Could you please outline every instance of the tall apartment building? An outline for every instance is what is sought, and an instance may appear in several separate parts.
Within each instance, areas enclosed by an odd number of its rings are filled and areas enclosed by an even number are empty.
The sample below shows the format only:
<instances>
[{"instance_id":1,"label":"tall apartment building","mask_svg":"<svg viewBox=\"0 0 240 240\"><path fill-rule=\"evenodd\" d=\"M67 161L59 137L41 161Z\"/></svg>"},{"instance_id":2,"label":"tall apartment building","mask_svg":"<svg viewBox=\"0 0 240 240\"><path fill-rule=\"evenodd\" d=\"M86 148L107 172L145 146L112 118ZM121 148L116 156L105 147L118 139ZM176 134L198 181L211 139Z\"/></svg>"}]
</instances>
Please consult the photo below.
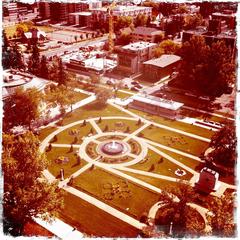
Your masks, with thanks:
<instances>
[{"instance_id":1,"label":"tall apartment building","mask_svg":"<svg viewBox=\"0 0 240 240\"><path fill-rule=\"evenodd\" d=\"M50 3L48 2L40 2L39 5L39 13L42 19L49 19L51 15L50 12Z\"/></svg>"},{"instance_id":2,"label":"tall apartment building","mask_svg":"<svg viewBox=\"0 0 240 240\"><path fill-rule=\"evenodd\" d=\"M58 22L60 22L67 21L68 19L68 4L64 3L52 2L50 4L50 8L51 20Z\"/></svg>"}]
</instances>

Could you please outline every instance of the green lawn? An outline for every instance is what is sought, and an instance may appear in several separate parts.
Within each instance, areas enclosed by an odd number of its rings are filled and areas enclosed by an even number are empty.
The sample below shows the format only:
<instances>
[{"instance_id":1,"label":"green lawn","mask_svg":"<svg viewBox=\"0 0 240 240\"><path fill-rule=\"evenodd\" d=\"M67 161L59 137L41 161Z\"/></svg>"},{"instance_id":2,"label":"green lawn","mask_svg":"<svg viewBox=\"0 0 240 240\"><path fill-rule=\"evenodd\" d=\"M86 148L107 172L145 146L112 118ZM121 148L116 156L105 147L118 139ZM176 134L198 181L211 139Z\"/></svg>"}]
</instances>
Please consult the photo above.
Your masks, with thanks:
<instances>
[{"instance_id":1,"label":"green lawn","mask_svg":"<svg viewBox=\"0 0 240 240\"><path fill-rule=\"evenodd\" d=\"M101 123L98 123L99 126L102 130L103 131L107 125L109 129L108 131L118 131L125 132L128 127L129 127L129 133L131 133L138 129L139 128L144 124L142 122L139 126L137 121L126 120L116 119L105 119L107 120L102 120ZM119 123L122 126L118 126Z\"/></svg>"},{"instance_id":2,"label":"green lawn","mask_svg":"<svg viewBox=\"0 0 240 240\"><path fill-rule=\"evenodd\" d=\"M112 192L109 190L104 188L105 185L111 183L115 185L125 180L118 176L116 176L108 172L98 168L93 169L95 170L88 170L75 179L74 184L76 188L82 189L95 196L99 199L116 208L138 219L142 216L143 212L148 212L149 208L156 202L158 198L157 194L146 189L142 187L132 183L128 181L128 189L131 192L122 197L120 193L114 195L112 200L108 200L104 198L104 194L109 194Z\"/></svg>"},{"instance_id":3,"label":"green lawn","mask_svg":"<svg viewBox=\"0 0 240 240\"><path fill-rule=\"evenodd\" d=\"M69 149L71 148L61 148L53 147L51 151L47 152L46 153L47 158L50 162L50 164L48 168L51 173L56 177L59 175L61 167L62 169L63 167L64 171L65 177L68 177L75 172L84 166L86 163L85 161L81 159L80 164L77 164L77 157L74 155L77 149L75 148L74 147L73 152L69 153ZM60 156L68 157L69 161L68 163L64 164L59 164L54 161Z\"/></svg>"},{"instance_id":4,"label":"green lawn","mask_svg":"<svg viewBox=\"0 0 240 240\"><path fill-rule=\"evenodd\" d=\"M63 125L65 125L82 119L86 119L95 117L112 116L125 116L129 117L129 115L121 111L116 108L109 105L103 106L99 106L98 102L93 102L75 110L74 112L67 114L65 118L63 120Z\"/></svg>"},{"instance_id":5,"label":"green lawn","mask_svg":"<svg viewBox=\"0 0 240 240\"><path fill-rule=\"evenodd\" d=\"M191 179L193 175L187 171L188 170L183 169L186 173L187 174L181 177L176 175L175 172L178 169L182 169L182 168L163 157L151 150L149 150L147 155L145 159L141 162L134 165L132 168L140 170L147 171L171 177L178 178L184 180L189 180ZM150 171L153 165L154 166L153 170Z\"/></svg>"},{"instance_id":6,"label":"green lawn","mask_svg":"<svg viewBox=\"0 0 240 240\"><path fill-rule=\"evenodd\" d=\"M15 34L16 34L17 23L16 25L5 27L4 28L4 29L6 33L7 37L8 37L12 36L11 37ZM55 29L49 26L32 26L42 31L49 32L53 32L54 30Z\"/></svg>"},{"instance_id":7,"label":"green lawn","mask_svg":"<svg viewBox=\"0 0 240 240\"><path fill-rule=\"evenodd\" d=\"M128 93L118 91L116 97L119 98L123 99L128 98L132 96L132 94L126 94Z\"/></svg>"},{"instance_id":8,"label":"green lawn","mask_svg":"<svg viewBox=\"0 0 240 240\"><path fill-rule=\"evenodd\" d=\"M178 162L182 163L187 166L193 169L194 170L199 172L202 169L198 170L199 166L202 163L200 162L192 159L181 155L176 153L174 153L170 151L156 147L156 148L172 157L178 161Z\"/></svg>"},{"instance_id":9,"label":"green lawn","mask_svg":"<svg viewBox=\"0 0 240 240\"><path fill-rule=\"evenodd\" d=\"M160 179L151 177L145 176L139 174L131 173L126 171L122 171L125 173L131 176L143 181L152 185L158 187L158 188L163 190L164 189L167 187L177 187L179 183L165 180Z\"/></svg>"},{"instance_id":10,"label":"green lawn","mask_svg":"<svg viewBox=\"0 0 240 240\"><path fill-rule=\"evenodd\" d=\"M121 237L130 238L137 237L139 230L126 223L111 215L102 210L83 200L71 194L67 193L65 197L65 205L64 209L60 213L60 219L74 227L76 227L79 231L87 234L92 237Z\"/></svg>"},{"instance_id":11,"label":"green lawn","mask_svg":"<svg viewBox=\"0 0 240 240\"><path fill-rule=\"evenodd\" d=\"M58 134L57 135L57 141L53 143L76 144L81 144L82 142L82 137L86 136L92 133L92 134L95 134L96 132L92 125L90 123L86 123L86 126L81 125L83 124L78 124L61 132ZM76 131L77 142L74 143L75 135L71 134L72 129L74 131ZM92 129L92 132L91 131Z\"/></svg>"},{"instance_id":12,"label":"green lawn","mask_svg":"<svg viewBox=\"0 0 240 240\"><path fill-rule=\"evenodd\" d=\"M47 127L41 130L39 136L38 137L40 141L44 140L46 137L54 131L58 129L55 127L50 126L48 127Z\"/></svg>"},{"instance_id":13,"label":"green lawn","mask_svg":"<svg viewBox=\"0 0 240 240\"><path fill-rule=\"evenodd\" d=\"M168 126L174 128L181 130L198 135L203 137L210 138L215 133L211 131L203 128L185 123L169 119L163 117L157 116L144 112L134 109L129 108L128 110L145 118L154 122Z\"/></svg>"},{"instance_id":14,"label":"green lawn","mask_svg":"<svg viewBox=\"0 0 240 240\"><path fill-rule=\"evenodd\" d=\"M71 90L69 90L69 91L74 93L72 99L71 99L73 103L79 102L80 101L88 97L89 96L83 93L79 92L78 92Z\"/></svg>"},{"instance_id":15,"label":"green lawn","mask_svg":"<svg viewBox=\"0 0 240 240\"><path fill-rule=\"evenodd\" d=\"M145 134L144 135L143 137L145 138L159 143L182 151L198 156L203 152L205 151L209 144L205 142L196 139L183 135L167 130L161 128L155 127L151 127L153 128L144 129L141 133Z\"/></svg>"}]
</instances>

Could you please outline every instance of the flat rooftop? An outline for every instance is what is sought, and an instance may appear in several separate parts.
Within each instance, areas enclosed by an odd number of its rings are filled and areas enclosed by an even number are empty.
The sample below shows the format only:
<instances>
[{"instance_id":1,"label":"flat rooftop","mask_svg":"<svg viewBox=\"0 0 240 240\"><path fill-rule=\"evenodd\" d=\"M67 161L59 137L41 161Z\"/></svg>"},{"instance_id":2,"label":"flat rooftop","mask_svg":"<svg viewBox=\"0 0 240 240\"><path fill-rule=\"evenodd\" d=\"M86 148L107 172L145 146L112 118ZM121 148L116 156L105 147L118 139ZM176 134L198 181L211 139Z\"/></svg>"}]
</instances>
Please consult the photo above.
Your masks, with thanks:
<instances>
[{"instance_id":1,"label":"flat rooftop","mask_svg":"<svg viewBox=\"0 0 240 240\"><path fill-rule=\"evenodd\" d=\"M132 34L136 34L147 35L153 35L163 33L165 32L159 30L155 28L143 27L136 27L133 32Z\"/></svg>"},{"instance_id":2,"label":"flat rooftop","mask_svg":"<svg viewBox=\"0 0 240 240\"><path fill-rule=\"evenodd\" d=\"M90 12L73 12L75 13L71 13L68 15L77 16L90 16L93 14Z\"/></svg>"},{"instance_id":3,"label":"flat rooftop","mask_svg":"<svg viewBox=\"0 0 240 240\"><path fill-rule=\"evenodd\" d=\"M120 5L116 6L113 10L113 16L115 12L124 12L137 11L142 10L151 9L151 7L137 6L131 6ZM100 8L93 8L92 11L98 11L107 12L108 8L109 7L102 7Z\"/></svg>"},{"instance_id":4,"label":"flat rooftop","mask_svg":"<svg viewBox=\"0 0 240 240\"><path fill-rule=\"evenodd\" d=\"M144 50L142 49L148 48L153 46L157 46L157 44L155 43L146 42L140 41L142 42L137 42L126 45L122 47L122 49L127 50L135 51L140 50Z\"/></svg>"},{"instance_id":5,"label":"flat rooftop","mask_svg":"<svg viewBox=\"0 0 240 240\"><path fill-rule=\"evenodd\" d=\"M143 63L144 64L149 65L153 65L158 67L163 68L167 66L177 62L181 60L181 57L180 57L176 55L169 55L165 54L160 57L155 59L153 59L149 60Z\"/></svg>"},{"instance_id":6,"label":"flat rooftop","mask_svg":"<svg viewBox=\"0 0 240 240\"><path fill-rule=\"evenodd\" d=\"M149 104L163 108L176 111L177 110L185 104L182 103L173 101L160 98L148 95L147 96L143 95L135 95L131 98L136 101L145 103Z\"/></svg>"}]
</instances>

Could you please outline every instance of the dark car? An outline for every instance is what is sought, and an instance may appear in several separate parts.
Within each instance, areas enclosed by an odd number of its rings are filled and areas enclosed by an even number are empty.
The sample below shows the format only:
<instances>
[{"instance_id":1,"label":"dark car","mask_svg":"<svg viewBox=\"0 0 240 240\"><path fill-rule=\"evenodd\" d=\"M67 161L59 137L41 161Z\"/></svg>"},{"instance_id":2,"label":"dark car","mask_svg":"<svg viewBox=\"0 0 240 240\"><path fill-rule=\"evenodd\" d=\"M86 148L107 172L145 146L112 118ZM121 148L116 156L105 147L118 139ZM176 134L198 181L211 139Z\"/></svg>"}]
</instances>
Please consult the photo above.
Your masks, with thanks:
<instances>
[{"instance_id":1,"label":"dark car","mask_svg":"<svg viewBox=\"0 0 240 240\"><path fill-rule=\"evenodd\" d=\"M134 85L139 85L139 82L137 81L132 81L131 84Z\"/></svg>"}]
</instances>

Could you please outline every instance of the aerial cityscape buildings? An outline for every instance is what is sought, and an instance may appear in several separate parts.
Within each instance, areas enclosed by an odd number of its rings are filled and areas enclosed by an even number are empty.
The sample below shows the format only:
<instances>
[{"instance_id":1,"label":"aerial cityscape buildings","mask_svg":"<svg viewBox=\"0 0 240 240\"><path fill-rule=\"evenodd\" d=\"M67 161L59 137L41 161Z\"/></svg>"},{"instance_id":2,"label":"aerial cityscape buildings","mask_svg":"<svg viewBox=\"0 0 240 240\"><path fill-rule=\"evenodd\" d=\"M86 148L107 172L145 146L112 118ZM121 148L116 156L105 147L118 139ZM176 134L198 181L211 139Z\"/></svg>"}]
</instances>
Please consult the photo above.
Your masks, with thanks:
<instances>
[{"instance_id":1,"label":"aerial cityscape buildings","mask_svg":"<svg viewBox=\"0 0 240 240\"><path fill-rule=\"evenodd\" d=\"M237 226L237 144L236 127L239 123L236 102L238 97L237 72L238 59L237 48L238 2L168 2L153 0L135 1L102 1L98 0L56 1L41 0L28 3L22 1L2 0L2 66L3 70L2 99L3 103L2 134L3 207L3 236L33 236L56 237L60 239L76 239L93 237L122 238L184 238L207 237L214 239L218 237L237 238Z\"/></svg>"}]
</instances>

